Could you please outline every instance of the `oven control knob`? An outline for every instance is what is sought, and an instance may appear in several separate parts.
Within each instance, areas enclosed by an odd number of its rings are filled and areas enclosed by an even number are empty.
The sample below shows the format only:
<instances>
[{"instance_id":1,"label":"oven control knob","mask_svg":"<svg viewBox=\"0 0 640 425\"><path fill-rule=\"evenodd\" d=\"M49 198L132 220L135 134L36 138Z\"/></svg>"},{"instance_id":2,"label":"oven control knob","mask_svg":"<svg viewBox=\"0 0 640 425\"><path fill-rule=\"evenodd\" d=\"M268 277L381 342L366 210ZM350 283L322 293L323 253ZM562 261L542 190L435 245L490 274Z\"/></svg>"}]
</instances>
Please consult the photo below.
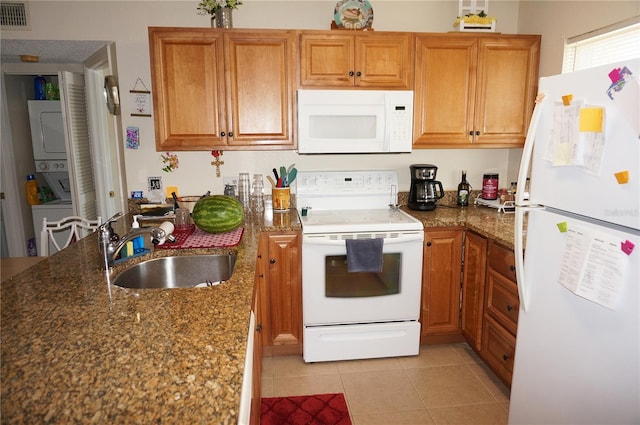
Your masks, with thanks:
<instances>
[{"instance_id":1,"label":"oven control knob","mask_svg":"<svg viewBox=\"0 0 640 425\"><path fill-rule=\"evenodd\" d=\"M47 170L48 168L48 164L45 162L42 162L38 163L38 168L43 171Z\"/></svg>"}]
</instances>

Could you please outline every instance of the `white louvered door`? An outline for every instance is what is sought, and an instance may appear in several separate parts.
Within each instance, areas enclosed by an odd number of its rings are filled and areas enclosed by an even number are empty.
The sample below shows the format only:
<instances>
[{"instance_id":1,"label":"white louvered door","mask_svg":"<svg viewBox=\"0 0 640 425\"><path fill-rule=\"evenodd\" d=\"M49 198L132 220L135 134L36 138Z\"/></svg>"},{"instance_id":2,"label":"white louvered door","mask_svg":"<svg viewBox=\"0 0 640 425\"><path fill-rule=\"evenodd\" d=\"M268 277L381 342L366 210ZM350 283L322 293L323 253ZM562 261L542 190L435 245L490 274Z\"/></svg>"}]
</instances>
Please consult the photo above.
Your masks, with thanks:
<instances>
[{"instance_id":1,"label":"white louvered door","mask_svg":"<svg viewBox=\"0 0 640 425\"><path fill-rule=\"evenodd\" d=\"M63 115L65 126L65 133L71 190L74 214L89 219L97 219L96 193L95 189L91 147L90 143L86 112L85 82L83 74L64 71L59 73L60 92L63 109Z\"/></svg>"}]
</instances>

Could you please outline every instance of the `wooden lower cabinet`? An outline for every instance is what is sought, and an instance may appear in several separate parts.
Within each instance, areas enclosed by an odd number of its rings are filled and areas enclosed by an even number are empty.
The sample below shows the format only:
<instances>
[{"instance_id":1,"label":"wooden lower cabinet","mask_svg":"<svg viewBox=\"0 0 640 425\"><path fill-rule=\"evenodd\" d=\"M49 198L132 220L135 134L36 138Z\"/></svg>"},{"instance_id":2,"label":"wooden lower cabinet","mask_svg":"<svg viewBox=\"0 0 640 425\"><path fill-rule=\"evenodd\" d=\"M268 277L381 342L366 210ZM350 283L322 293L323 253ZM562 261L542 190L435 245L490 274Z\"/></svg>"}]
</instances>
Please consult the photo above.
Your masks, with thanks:
<instances>
[{"instance_id":1,"label":"wooden lower cabinet","mask_svg":"<svg viewBox=\"0 0 640 425\"><path fill-rule=\"evenodd\" d=\"M514 335L507 331L494 320L490 317L486 317L484 321L483 332L483 347L481 351L481 357L498 377L509 387L512 377L515 352L515 345L516 339Z\"/></svg>"},{"instance_id":2,"label":"wooden lower cabinet","mask_svg":"<svg viewBox=\"0 0 640 425\"><path fill-rule=\"evenodd\" d=\"M302 354L302 296L301 273L301 236L299 232L265 232L260 237L257 257L256 277L260 295L260 316L258 322L262 327L262 341L264 355L283 354Z\"/></svg>"},{"instance_id":3,"label":"wooden lower cabinet","mask_svg":"<svg viewBox=\"0 0 640 425\"><path fill-rule=\"evenodd\" d=\"M260 423L261 409L261 385L262 363L263 352L262 345L262 338L261 334L262 330L262 326L259 319L261 314L259 285L254 285L253 305L252 309L256 320L254 342L252 357L253 358L252 381L252 395L251 402L250 425L256 425ZM257 272L256 274L256 281L257 279Z\"/></svg>"},{"instance_id":4,"label":"wooden lower cabinet","mask_svg":"<svg viewBox=\"0 0 640 425\"><path fill-rule=\"evenodd\" d=\"M515 352L515 346L517 331L517 324L519 309L519 302L515 271L515 259L513 251L491 241L488 250L488 266L484 299L484 315L483 320L482 343L479 352L480 356L504 383L510 387L512 376Z\"/></svg>"},{"instance_id":5,"label":"wooden lower cabinet","mask_svg":"<svg viewBox=\"0 0 640 425\"><path fill-rule=\"evenodd\" d=\"M487 239L480 235L471 231L466 231L464 249L464 257L462 287L461 332L471 347L477 351L481 350L482 340L483 312L487 257Z\"/></svg>"},{"instance_id":6,"label":"wooden lower cabinet","mask_svg":"<svg viewBox=\"0 0 640 425\"><path fill-rule=\"evenodd\" d=\"M429 230L425 231L421 310L420 320L421 324L421 342L428 342L429 336L460 335L460 286L462 267L462 255L463 229L454 228L442 230Z\"/></svg>"}]
</instances>

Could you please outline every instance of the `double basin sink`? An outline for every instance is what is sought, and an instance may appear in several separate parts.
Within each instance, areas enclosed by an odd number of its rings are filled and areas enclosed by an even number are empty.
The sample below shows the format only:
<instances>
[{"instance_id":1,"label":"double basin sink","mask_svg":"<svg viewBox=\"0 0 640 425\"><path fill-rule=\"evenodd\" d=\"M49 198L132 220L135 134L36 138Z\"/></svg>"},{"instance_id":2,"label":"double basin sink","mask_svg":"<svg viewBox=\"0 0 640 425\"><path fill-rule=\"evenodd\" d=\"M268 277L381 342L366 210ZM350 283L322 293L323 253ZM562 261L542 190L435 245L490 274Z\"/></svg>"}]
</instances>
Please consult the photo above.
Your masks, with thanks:
<instances>
[{"instance_id":1,"label":"double basin sink","mask_svg":"<svg viewBox=\"0 0 640 425\"><path fill-rule=\"evenodd\" d=\"M152 259L133 265L117 275L112 281L114 285L126 288L138 289L169 288L183 288L212 286L223 282L231 278L237 255L229 254L220 254L218 255L191 255L163 257Z\"/></svg>"}]
</instances>

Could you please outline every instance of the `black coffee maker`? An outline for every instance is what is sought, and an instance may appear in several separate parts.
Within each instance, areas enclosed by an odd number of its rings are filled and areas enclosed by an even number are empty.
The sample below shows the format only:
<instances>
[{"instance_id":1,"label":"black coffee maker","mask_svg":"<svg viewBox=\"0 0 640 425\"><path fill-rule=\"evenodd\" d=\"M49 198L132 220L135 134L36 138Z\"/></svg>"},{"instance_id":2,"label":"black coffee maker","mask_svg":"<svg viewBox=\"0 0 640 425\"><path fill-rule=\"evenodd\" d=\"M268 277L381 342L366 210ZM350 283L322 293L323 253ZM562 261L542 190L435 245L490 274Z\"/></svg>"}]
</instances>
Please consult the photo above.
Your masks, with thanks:
<instances>
[{"instance_id":1,"label":"black coffee maker","mask_svg":"<svg viewBox=\"0 0 640 425\"><path fill-rule=\"evenodd\" d=\"M411 180L408 203L408 207L413 210L428 211L435 209L438 200L444 197L444 191L441 182L436 180L437 166L430 164L414 164L410 166Z\"/></svg>"}]
</instances>

